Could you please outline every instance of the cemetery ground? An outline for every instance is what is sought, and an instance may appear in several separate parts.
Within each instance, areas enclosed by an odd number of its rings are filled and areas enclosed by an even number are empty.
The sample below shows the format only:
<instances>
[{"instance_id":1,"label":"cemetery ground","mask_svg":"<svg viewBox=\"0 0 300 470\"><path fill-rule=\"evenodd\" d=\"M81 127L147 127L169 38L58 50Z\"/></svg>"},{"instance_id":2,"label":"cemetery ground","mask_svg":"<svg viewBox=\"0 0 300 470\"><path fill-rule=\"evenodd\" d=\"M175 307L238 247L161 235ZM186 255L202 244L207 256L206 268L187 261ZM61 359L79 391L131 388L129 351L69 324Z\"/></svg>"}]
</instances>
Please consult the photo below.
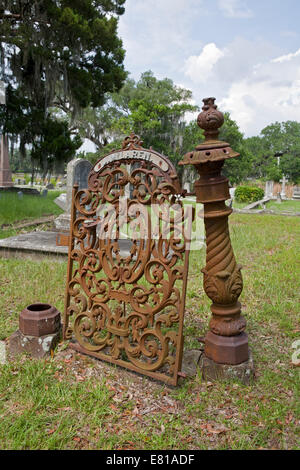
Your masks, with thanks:
<instances>
[{"instance_id":1,"label":"cemetery ground","mask_svg":"<svg viewBox=\"0 0 300 470\"><path fill-rule=\"evenodd\" d=\"M0 239L7 238L15 235L19 233L18 226L30 222L35 222L36 220L49 215L60 215L63 211L52 201L62 192L58 191L49 191L46 197L24 194L20 200L16 192L0 192ZM32 226L28 228L22 227L23 230L32 230Z\"/></svg>"},{"instance_id":2,"label":"cemetery ground","mask_svg":"<svg viewBox=\"0 0 300 470\"><path fill-rule=\"evenodd\" d=\"M299 311L300 245L300 226L298 217L234 214L230 218L231 237L237 260L243 267L244 289L240 299L247 322L247 333L256 368L256 378L248 387L238 382L204 382L199 374L190 378L181 378L178 386L173 388L145 377L74 352L61 343L48 359L36 360L25 355L0 367L0 448L5 449L193 449L299 449L299 368L292 364L293 345L300 336ZM25 306L37 301L50 303L63 312L66 272L66 262L0 259L0 339L4 340L18 328L18 315ZM210 302L203 292L201 270L205 263L205 251L191 252L185 318L185 350L202 347L197 339L206 333L210 316Z\"/></svg>"}]
</instances>

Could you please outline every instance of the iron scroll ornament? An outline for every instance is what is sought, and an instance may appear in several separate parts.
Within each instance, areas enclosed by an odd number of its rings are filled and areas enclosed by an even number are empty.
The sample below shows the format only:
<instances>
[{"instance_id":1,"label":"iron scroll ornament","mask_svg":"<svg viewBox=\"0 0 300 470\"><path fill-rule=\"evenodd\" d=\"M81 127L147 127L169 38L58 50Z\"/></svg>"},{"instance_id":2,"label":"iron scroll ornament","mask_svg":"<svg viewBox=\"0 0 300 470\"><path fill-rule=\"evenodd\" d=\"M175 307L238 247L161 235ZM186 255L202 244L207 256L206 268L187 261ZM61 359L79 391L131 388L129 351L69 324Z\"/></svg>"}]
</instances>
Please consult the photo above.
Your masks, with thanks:
<instances>
[{"instance_id":1,"label":"iron scroll ornament","mask_svg":"<svg viewBox=\"0 0 300 470\"><path fill-rule=\"evenodd\" d=\"M186 223L183 201L184 192L181 187L175 168L168 158L150 149L144 149L138 136L132 134L123 141L122 149L110 153L96 163L89 175L87 189L79 191L76 184L73 189L66 293L63 332L64 340L71 340L70 346L79 351L144 374L176 386L181 366L183 345L183 325L188 268L191 222Z\"/></svg>"}]
</instances>

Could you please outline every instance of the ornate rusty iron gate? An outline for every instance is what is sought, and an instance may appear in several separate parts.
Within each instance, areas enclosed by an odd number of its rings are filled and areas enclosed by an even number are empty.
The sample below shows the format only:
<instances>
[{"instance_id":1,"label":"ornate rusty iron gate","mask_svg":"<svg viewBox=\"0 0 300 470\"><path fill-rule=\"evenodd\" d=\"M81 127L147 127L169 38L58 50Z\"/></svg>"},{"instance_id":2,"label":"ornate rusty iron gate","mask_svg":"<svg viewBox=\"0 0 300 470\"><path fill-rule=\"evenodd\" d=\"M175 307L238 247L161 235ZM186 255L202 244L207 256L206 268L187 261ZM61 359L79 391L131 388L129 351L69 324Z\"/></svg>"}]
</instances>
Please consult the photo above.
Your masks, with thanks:
<instances>
[{"instance_id":1,"label":"ornate rusty iron gate","mask_svg":"<svg viewBox=\"0 0 300 470\"><path fill-rule=\"evenodd\" d=\"M66 296L64 319L64 338L70 340L70 346L79 351L158 379L176 386L181 366L183 343L183 325L189 252L190 217L186 218L182 198L184 194L174 167L168 158L150 149L144 149L137 135L132 134L123 141L122 149L112 152L98 161L91 171L87 190L79 190L75 184L73 191Z\"/></svg>"}]
</instances>

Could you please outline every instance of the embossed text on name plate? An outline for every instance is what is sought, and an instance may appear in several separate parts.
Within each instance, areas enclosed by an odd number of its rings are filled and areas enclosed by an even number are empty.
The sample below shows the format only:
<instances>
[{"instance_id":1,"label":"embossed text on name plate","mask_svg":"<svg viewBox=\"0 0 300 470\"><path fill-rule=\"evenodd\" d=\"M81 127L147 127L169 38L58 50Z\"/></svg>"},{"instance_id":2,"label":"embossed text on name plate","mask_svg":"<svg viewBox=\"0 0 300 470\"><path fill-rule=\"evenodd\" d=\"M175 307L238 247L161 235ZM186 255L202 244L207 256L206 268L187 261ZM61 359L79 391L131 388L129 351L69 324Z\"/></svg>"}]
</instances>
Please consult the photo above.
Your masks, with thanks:
<instances>
[{"instance_id":1,"label":"embossed text on name plate","mask_svg":"<svg viewBox=\"0 0 300 470\"><path fill-rule=\"evenodd\" d=\"M160 168L164 171L168 171L168 165L166 161L158 155L154 153L148 151L138 150L126 150L128 151L117 152L106 156L98 162L94 168L94 171L100 171L105 165L114 161L129 159L139 159L144 160L151 161Z\"/></svg>"}]
</instances>

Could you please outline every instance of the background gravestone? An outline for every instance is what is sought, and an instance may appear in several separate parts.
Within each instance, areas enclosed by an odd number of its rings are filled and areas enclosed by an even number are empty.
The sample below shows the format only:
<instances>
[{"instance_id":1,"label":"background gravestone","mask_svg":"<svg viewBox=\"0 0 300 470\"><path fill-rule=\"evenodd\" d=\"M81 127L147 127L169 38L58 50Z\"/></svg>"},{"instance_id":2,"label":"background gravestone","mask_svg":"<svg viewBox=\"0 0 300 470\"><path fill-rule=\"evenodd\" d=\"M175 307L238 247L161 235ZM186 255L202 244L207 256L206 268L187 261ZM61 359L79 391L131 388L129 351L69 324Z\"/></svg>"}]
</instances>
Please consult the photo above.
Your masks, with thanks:
<instances>
[{"instance_id":1,"label":"background gravestone","mask_svg":"<svg viewBox=\"0 0 300 470\"><path fill-rule=\"evenodd\" d=\"M9 162L8 145L8 141L7 136L2 135L0 145L0 187L4 187L4 188L13 186L12 177ZM0 81L0 105L6 105L5 84L3 81Z\"/></svg>"},{"instance_id":2,"label":"background gravestone","mask_svg":"<svg viewBox=\"0 0 300 470\"><path fill-rule=\"evenodd\" d=\"M56 229L63 232L69 231L70 225L70 215L72 199L72 192L73 186L76 182L79 186L79 190L87 188L88 184L88 176L93 166L88 160L77 158L69 162L67 166L67 191L65 199L60 196L54 201L61 207L62 207L61 203L63 198L64 199L63 203L65 212L55 219L54 224Z\"/></svg>"},{"instance_id":3,"label":"background gravestone","mask_svg":"<svg viewBox=\"0 0 300 470\"><path fill-rule=\"evenodd\" d=\"M0 187L12 187L13 185L11 172L9 162L8 145L8 141L7 136L2 136L1 138L0 149Z\"/></svg>"},{"instance_id":4,"label":"background gravestone","mask_svg":"<svg viewBox=\"0 0 300 470\"><path fill-rule=\"evenodd\" d=\"M266 181L265 188L265 197L268 198L272 198L273 196L273 192L274 182L272 181Z\"/></svg>"}]
</instances>

